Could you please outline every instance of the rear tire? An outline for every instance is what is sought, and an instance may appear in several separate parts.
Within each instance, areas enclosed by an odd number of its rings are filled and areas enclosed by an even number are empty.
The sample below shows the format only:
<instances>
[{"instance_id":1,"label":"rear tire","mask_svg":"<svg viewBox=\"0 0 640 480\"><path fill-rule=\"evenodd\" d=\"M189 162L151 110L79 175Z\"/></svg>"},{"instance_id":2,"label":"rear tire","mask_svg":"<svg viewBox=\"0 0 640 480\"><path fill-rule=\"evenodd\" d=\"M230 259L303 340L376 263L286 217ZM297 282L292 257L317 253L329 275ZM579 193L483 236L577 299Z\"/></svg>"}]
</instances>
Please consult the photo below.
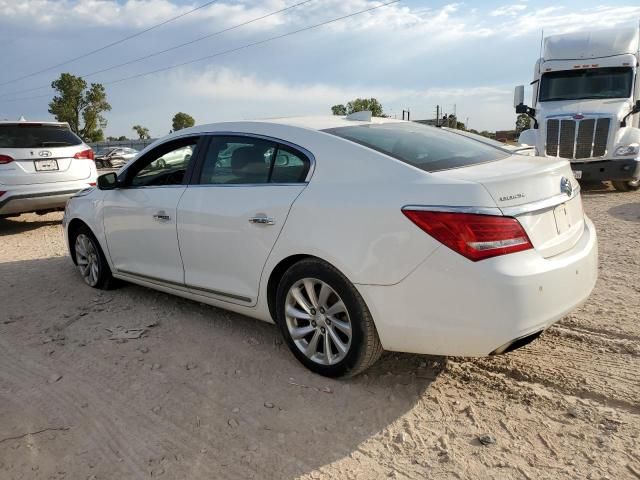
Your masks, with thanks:
<instances>
[{"instance_id":1,"label":"rear tire","mask_svg":"<svg viewBox=\"0 0 640 480\"><path fill-rule=\"evenodd\" d=\"M613 181L611 182L614 188L618 191L626 192L631 191L637 191L640 187L640 178L635 180L627 181Z\"/></svg>"},{"instance_id":2,"label":"rear tire","mask_svg":"<svg viewBox=\"0 0 640 480\"><path fill-rule=\"evenodd\" d=\"M327 263L318 259L310 258L296 263L287 270L279 283L276 295L276 305L277 321L286 342L292 352L301 363L314 372L328 377L355 376L368 368L377 361L383 350L371 315L364 301L352 283L339 271Z\"/></svg>"},{"instance_id":3,"label":"rear tire","mask_svg":"<svg viewBox=\"0 0 640 480\"><path fill-rule=\"evenodd\" d=\"M115 287L116 281L113 277L110 268L98 241L88 227L82 226L75 231L70 242L75 254L75 263L83 279L90 287L98 289L108 290Z\"/></svg>"}]
</instances>

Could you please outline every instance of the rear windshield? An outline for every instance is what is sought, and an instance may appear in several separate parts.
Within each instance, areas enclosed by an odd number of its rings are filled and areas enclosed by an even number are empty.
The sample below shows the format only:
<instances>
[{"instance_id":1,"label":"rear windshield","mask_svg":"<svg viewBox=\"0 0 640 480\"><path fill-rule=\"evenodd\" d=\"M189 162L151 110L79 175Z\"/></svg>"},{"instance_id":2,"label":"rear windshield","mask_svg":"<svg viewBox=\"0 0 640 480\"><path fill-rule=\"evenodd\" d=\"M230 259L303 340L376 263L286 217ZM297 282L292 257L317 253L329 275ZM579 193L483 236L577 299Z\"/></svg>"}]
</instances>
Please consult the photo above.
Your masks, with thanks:
<instances>
[{"instance_id":1,"label":"rear windshield","mask_svg":"<svg viewBox=\"0 0 640 480\"><path fill-rule=\"evenodd\" d=\"M80 145L83 141L65 126L33 124L13 124L9 125L0 125L0 148L30 148L53 147L60 147Z\"/></svg>"},{"instance_id":2,"label":"rear windshield","mask_svg":"<svg viewBox=\"0 0 640 480\"><path fill-rule=\"evenodd\" d=\"M505 151L468 138L425 125L410 123L391 123L372 125L364 125L334 128L323 131L368 147L428 172L432 172L468 166L502 159L510 156Z\"/></svg>"}]
</instances>

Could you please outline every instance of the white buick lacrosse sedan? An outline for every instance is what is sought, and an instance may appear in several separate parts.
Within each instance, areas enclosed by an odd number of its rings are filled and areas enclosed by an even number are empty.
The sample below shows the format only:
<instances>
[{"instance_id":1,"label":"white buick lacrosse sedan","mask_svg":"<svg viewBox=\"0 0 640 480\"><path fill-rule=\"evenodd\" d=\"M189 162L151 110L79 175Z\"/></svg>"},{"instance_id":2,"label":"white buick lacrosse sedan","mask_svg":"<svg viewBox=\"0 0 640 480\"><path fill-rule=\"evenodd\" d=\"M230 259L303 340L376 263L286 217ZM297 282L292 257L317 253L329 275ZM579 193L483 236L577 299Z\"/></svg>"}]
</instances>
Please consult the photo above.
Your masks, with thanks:
<instances>
[{"instance_id":1,"label":"white buick lacrosse sedan","mask_svg":"<svg viewBox=\"0 0 640 480\"><path fill-rule=\"evenodd\" d=\"M311 370L326 376L354 375L372 365L384 350L446 355L475 356L503 353L526 344L589 297L597 276L597 241L593 223L584 215L579 190L567 160L514 155L478 141L420 124L360 115L349 117L320 117L210 124L182 130L153 143L118 172L99 176L98 188L83 191L68 202L63 223L71 257L88 286L105 289L120 279L276 323L294 355ZM162 164L157 159L175 154L186 161Z\"/></svg>"}]
</instances>

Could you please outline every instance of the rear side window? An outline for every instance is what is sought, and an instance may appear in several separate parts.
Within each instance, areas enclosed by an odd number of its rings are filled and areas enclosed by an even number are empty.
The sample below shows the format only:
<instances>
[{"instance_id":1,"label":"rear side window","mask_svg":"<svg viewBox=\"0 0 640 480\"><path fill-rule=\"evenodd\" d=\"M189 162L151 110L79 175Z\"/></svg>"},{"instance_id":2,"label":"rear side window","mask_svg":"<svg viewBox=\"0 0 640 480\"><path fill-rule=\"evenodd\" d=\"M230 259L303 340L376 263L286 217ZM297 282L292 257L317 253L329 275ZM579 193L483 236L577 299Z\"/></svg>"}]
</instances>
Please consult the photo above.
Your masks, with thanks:
<instances>
[{"instance_id":1,"label":"rear side window","mask_svg":"<svg viewBox=\"0 0 640 480\"><path fill-rule=\"evenodd\" d=\"M213 136L203 163L200 184L257 184L280 183L300 183L304 182L310 166L310 161L305 155L292 148L280 144L276 141L246 136Z\"/></svg>"},{"instance_id":2,"label":"rear side window","mask_svg":"<svg viewBox=\"0 0 640 480\"><path fill-rule=\"evenodd\" d=\"M505 151L446 131L416 123L388 123L384 124L351 126L323 130L326 132L362 145L390 156L427 172L432 172L462 167L499 160L510 156Z\"/></svg>"},{"instance_id":3,"label":"rear side window","mask_svg":"<svg viewBox=\"0 0 640 480\"><path fill-rule=\"evenodd\" d=\"M20 124L0 125L0 148L32 148L55 147L63 147L80 145L82 140L65 126L38 124Z\"/></svg>"}]
</instances>

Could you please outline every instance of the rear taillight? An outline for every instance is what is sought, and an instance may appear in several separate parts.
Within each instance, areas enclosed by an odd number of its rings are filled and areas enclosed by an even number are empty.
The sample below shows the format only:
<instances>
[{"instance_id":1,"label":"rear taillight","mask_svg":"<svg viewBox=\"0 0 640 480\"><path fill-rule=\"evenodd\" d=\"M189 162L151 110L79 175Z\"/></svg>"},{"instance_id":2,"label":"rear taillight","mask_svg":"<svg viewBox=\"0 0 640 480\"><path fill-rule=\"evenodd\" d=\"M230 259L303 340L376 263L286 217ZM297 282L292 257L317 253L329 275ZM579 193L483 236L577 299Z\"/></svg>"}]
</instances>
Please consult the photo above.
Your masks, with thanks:
<instances>
[{"instance_id":1,"label":"rear taillight","mask_svg":"<svg viewBox=\"0 0 640 480\"><path fill-rule=\"evenodd\" d=\"M7 155L1 155L0 153L0 165L7 164L13 162L14 160L13 158Z\"/></svg>"},{"instance_id":2,"label":"rear taillight","mask_svg":"<svg viewBox=\"0 0 640 480\"><path fill-rule=\"evenodd\" d=\"M4 195L6 192L7 191L0 191L0 197Z\"/></svg>"},{"instance_id":3,"label":"rear taillight","mask_svg":"<svg viewBox=\"0 0 640 480\"><path fill-rule=\"evenodd\" d=\"M94 153L92 149L88 149L79 152L74 155L75 160L76 159L88 159L93 160L94 158Z\"/></svg>"},{"instance_id":4,"label":"rear taillight","mask_svg":"<svg viewBox=\"0 0 640 480\"><path fill-rule=\"evenodd\" d=\"M404 209L403 213L421 229L449 248L473 261L477 261L493 257L521 251L533 248L528 236L517 219L510 217L476 214L418 210L414 209Z\"/></svg>"}]
</instances>

